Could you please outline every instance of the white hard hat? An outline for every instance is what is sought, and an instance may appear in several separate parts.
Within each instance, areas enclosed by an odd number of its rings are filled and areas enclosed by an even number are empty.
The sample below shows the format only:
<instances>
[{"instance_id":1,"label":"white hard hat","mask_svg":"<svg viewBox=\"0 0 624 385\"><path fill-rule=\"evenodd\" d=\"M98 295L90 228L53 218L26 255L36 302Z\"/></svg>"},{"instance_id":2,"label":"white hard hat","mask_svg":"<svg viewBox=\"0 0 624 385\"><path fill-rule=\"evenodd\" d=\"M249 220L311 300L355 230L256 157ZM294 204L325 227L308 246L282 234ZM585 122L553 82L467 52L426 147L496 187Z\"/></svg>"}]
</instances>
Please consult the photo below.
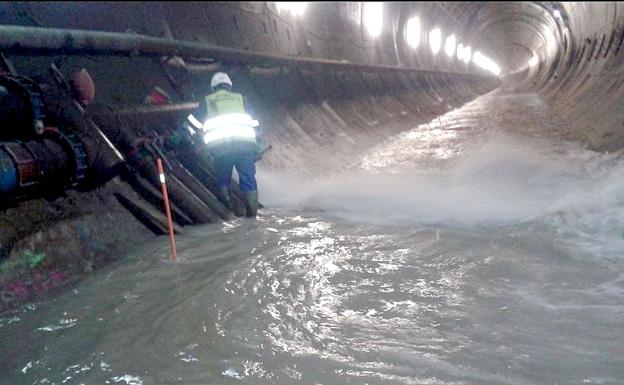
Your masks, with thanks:
<instances>
[{"instance_id":1,"label":"white hard hat","mask_svg":"<svg viewBox=\"0 0 624 385\"><path fill-rule=\"evenodd\" d=\"M211 88L215 88L217 86L221 84L226 84L230 86L231 88L232 84L231 80L229 77L226 73L220 72L216 72L213 76L211 80Z\"/></svg>"}]
</instances>

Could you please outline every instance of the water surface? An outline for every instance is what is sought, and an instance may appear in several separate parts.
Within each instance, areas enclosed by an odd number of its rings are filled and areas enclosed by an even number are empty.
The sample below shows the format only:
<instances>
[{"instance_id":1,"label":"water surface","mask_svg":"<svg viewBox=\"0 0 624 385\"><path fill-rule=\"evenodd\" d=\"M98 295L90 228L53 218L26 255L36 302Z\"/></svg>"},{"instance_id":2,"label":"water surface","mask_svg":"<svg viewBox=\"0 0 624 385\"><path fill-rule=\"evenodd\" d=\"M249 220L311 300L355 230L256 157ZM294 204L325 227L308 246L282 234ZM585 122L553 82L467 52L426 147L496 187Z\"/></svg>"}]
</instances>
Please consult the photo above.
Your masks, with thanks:
<instances>
[{"instance_id":1,"label":"water surface","mask_svg":"<svg viewBox=\"0 0 624 385\"><path fill-rule=\"evenodd\" d=\"M573 144L536 134L557 124L535 95L508 96L492 93L425 125L391 139L337 172L309 180L262 171L261 188L266 208L256 222L240 218L223 224L189 228L178 240L179 261L171 262L166 237L128 251L128 256L61 294L0 315L0 384L435 384L624 384L624 161L616 154L596 154Z\"/></svg>"}]
</instances>

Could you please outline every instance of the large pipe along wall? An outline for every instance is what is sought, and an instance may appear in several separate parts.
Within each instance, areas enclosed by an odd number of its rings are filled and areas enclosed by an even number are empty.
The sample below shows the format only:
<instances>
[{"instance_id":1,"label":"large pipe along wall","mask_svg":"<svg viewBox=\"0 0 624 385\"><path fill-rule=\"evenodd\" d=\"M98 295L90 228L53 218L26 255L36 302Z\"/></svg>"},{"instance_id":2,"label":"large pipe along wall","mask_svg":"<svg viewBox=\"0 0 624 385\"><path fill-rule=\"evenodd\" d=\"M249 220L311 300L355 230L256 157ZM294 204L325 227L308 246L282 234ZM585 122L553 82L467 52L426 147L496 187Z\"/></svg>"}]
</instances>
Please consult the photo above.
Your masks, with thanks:
<instances>
[{"instance_id":1,"label":"large pipe along wall","mask_svg":"<svg viewBox=\"0 0 624 385\"><path fill-rule=\"evenodd\" d=\"M146 238L145 226L155 234L164 234L165 226L155 158L165 156L175 229L181 233L186 225L217 222L233 217L218 200L209 157L183 148L165 149L159 144L197 105L197 100L209 91L210 76L217 70L227 71L261 123L262 140L273 147L258 164L259 170L290 171L306 175L319 175L353 161L362 152L400 132L429 121L501 86L510 92L537 92L566 122L564 131L549 133L580 141L595 150L620 149L624 143L622 97L624 93L623 59L624 17L618 3L384 3L382 31L378 37L371 37L363 24L363 3L310 3L303 17L279 12L273 3L191 3L169 2L137 3L12 3L0 3L0 48L19 74L48 84L57 111L66 111L62 128L78 136L85 146L91 175L101 175L78 192L70 189L53 200L42 200L32 195L12 203L1 213L0 250L3 258L10 260L29 248L45 247L46 234L54 233L64 239L76 239L74 223L81 223L81 237L104 242L98 226L112 225L111 236L124 231L134 241ZM438 51L436 55L427 48L428 32L436 26L447 36L454 33L464 45L477 48L501 65L500 77ZM95 82L96 100L83 111L76 111L73 100L57 100L56 85L49 69L53 61L68 80L75 71L85 67ZM412 47L406 34L406 23L417 15L423 35L418 50ZM170 104L156 107L142 103L155 86L170 94ZM111 240L99 249L103 255L124 249L124 242ZM244 209L239 191L234 184L234 214L241 215ZM1 163L10 169L10 159L4 155ZM99 223L82 220L95 214ZM57 260L51 266L67 266ZM46 210L56 215L37 215Z\"/></svg>"}]
</instances>

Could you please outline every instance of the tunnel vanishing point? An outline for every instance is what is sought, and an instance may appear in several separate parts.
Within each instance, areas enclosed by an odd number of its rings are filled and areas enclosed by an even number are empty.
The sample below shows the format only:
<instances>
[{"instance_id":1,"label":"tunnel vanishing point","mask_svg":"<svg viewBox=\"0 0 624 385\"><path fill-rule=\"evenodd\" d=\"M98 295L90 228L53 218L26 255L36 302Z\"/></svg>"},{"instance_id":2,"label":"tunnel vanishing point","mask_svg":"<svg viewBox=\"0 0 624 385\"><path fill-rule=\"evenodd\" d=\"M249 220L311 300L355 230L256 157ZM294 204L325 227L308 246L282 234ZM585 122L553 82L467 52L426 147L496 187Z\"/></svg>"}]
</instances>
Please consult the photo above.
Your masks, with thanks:
<instances>
[{"instance_id":1,"label":"tunnel vanishing point","mask_svg":"<svg viewBox=\"0 0 624 385\"><path fill-rule=\"evenodd\" d=\"M4 2L0 4L0 87L2 128L0 135L0 310L7 309L67 283L123 255L129 246L166 233L156 159L164 159L176 233L182 233L187 225L217 222L233 217L218 200L210 158L173 143L170 135L209 90L210 77L218 70L230 73L237 91L248 97L261 124L263 141L274 148L263 157L259 170L293 170L308 175L318 175L396 134L437 117L501 86L509 92L535 92L566 123L556 132L543 133L579 142L595 151L614 151L624 147L624 49L624 7L622 3L578 2L277 3L199 2ZM235 185L234 213L240 216L244 206Z\"/></svg>"}]
</instances>

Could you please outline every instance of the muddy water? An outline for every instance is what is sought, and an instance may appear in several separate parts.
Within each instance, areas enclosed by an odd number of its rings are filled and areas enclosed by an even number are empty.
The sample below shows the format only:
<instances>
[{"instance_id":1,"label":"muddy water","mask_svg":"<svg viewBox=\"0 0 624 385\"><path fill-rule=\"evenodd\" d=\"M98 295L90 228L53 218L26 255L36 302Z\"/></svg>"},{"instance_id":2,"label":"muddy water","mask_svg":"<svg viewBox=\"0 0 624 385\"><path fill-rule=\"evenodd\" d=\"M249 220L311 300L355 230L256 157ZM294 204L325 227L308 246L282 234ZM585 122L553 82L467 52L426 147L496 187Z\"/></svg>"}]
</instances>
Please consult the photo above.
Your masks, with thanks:
<instances>
[{"instance_id":1,"label":"muddy water","mask_svg":"<svg viewBox=\"0 0 624 385\"><path fill-rule=\"evenodd\" d=\"M378 146L339 172L308 180L263 171L260 183L266 208L256 222L240 219L218 225L191 228L179 240L179 261L169 261L167 239L132 249L126 258L60 295L0 316L0 384L548 384L623 384L624 374L624 161L616 154L596 154L573 144L537 135L541 129L556 129L558 123L535 95L506 95L495 92Z\"/></svg>"}]
</instances>

